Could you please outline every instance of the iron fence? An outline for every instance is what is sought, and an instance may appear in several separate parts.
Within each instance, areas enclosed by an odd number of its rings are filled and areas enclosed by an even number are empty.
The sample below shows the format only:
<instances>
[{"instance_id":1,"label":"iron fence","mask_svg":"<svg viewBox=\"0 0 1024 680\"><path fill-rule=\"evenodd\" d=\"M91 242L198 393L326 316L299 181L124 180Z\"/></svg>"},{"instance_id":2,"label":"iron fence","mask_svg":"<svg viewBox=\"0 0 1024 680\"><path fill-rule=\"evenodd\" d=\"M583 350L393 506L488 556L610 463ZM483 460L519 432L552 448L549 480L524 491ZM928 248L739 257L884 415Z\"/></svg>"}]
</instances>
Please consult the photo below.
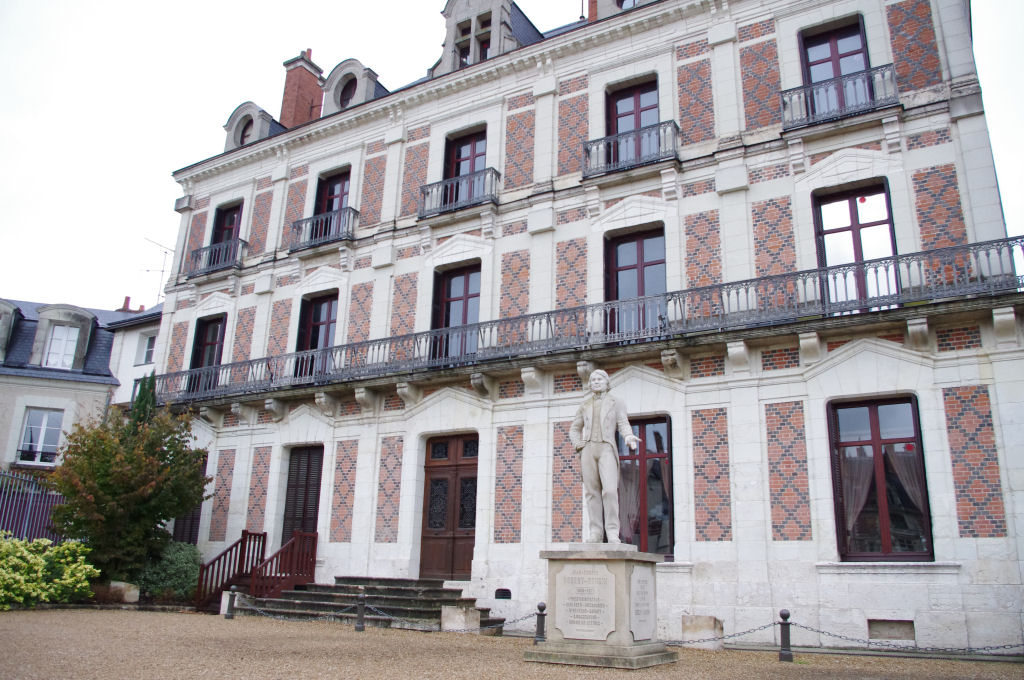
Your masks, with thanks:
<instances>
[{"instance_id":1,"label":"iron fence","mask_svg":"<svg viewBox=\"0 0 1024 680\"><path fill-rule=\"evenodd\" d=\"M780 95L784 130L850 116L885 107L899 104L895 70L892 64L881 66L783 91Z\"/></svg>"},{"instance_id":2,"label":"iron fence","mask_svg":"<svg viewBox=\"0 0 1024 680\"><path fill-rule=\"evenodd\" d=\"M418 214L422 218L489 202L498 204L500 173L491 167L486 169L422 186Z\"/></svg>"},{"instance_id":3,"label":"iron fence","mask_svg":"<svg viewBox=\"0 0 1024 680\"><path fill-rule=\"evenodd\" d=\"M0 471L0 533L9 532L14 538L30 540L44 538L55 542L61 542L65 539L51 529L51 513L53 508L64 503L65 499L62 495L46 488L43 484L33 477L6 471Z\"/></svg>"},{"instance_id":4,"label":"iron fence","mask_svg":"<svg viewBox=\"0 0 1024 680\"><path fill-rule=\"evenodd\" d=\"M675 121L665 121L657 124L591 141L585 142L584 153L583 178L586 178L605 173L617 171L677 158L677 152L679 129Z\"/></svg>"},{"instance_id":5,"label":"iron fence","mask_svg":"<svg viewBox=\"0 0 1024 680\"><path fill-rule=\"evenodd\" d=\"M248 243L242 239L229 239L229 240L193 250L190 254L186 275L192 277L226 269L239 267Z\"/></svg>"},{"instance_id":6,"label":"iron fence","mask_svg":"<svg viewBox=\"0 0 1024 680\"><path fill-rule=\"evenodd\" d=\"M338 210L295 221L292 225L292 239L290 249L292 251L311 248L328 243L343 240L351 240L354 236L355 229L358 224L359 212L350 207L345 207Z\"/></svg>"}]
</instances>

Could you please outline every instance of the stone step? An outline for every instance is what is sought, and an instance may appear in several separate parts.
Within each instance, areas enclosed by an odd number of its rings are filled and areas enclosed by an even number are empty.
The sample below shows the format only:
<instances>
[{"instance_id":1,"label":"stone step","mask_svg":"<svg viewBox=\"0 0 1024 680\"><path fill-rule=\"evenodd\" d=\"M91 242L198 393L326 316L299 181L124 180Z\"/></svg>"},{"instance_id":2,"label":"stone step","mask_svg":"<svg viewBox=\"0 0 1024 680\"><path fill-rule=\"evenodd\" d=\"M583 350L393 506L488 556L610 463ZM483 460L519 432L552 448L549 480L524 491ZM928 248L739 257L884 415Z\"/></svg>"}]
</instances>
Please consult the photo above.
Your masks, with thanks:
<instances>
[{"instance_id":1,"label":"stone step","mask_svg":"<svg viewBox=\"0 0 1024 680\"><path fill-rule=\"evenodd\" d=\"M427 599L435 599L441 601L455 601L461 598L461 590L437 588L421 588L406 586L393 586L373 585L369 586L355 585L341 585L309 584L307 588L321 592L356 597L361 593L366 595L368 599L376 597L403 597Z\"/></svg>"},{"instance_id":2,"label":"stone step","mask_svg":"<svg viewBox=\"0 0 1024 680\"><path fill-rule=\"evenodd\" d=\"M374 594L366 593L366 603L381 609L414 607L431 608L439 613L442 606L475 606L475 600L466 598L446 598L418 597L414 595L393 593L383 594ZM300 600L329 602L347 606L357 604L359 593L351 592L339 592L330 588L311 584L302 590L283 591L281 598Z\"/></svg>"}]
</instances>

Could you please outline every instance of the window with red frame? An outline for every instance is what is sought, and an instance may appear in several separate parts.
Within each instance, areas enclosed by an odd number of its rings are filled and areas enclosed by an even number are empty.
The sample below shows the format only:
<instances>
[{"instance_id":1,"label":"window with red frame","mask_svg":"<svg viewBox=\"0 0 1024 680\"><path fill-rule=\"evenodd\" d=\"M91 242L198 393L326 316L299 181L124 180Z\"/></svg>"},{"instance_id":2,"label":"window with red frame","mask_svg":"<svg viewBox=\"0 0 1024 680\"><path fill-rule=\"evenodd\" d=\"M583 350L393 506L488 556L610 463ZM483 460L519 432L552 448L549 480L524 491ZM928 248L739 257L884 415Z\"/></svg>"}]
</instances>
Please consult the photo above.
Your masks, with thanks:
<instances>
[{"instance_id":1,"label":"window with red frame","mask_svg":"<svg viewBox=\"0 0 1024 680\"><path fill-rule=\"evenodd\" d=\"M622 236L610 241L607 248L606 289L606 299L624 301L651 296L658 296L666 293L666 255L664 234L662 230L656 230ZM664 302L661 298L636 303L619 305L614 313L608 319L610 332L624 333L657 326L664 318Z\"/></svg>"},{"instance_id":2,"label":"window with red frame","mask_svg":"<svg viewBox=\"0 0 1024 680\"><path fill-rule=\"evenodd\" d=\"M486 166L486 130L448 140L445 153L444 180L456 180L445 185L442 197L442 205L449 208L457 206L485 193L485 178L482 173Z\"/></svg>"},{"instance_id":3,"label":"window with red frame","mask_svg":"<svg viewBox=\"0 0 1024 680\"><path fill-rule=\"evenodd\" d=\"M461 327L478 323L479 319L480 287L481 277L479 264L467 267L438 273L435 278L434 321L434 329L451 329L439 337L435 347L435 353L439 356L459 356L476 353L477 344L477 328L459 330Z\"/></svg>"},{"instance_id":4,"label":"window with red frame","mask_svg":"<svg viewBox=\"0 0 1024 680\"><path fill-rule=\"evenodd\" d=\"M191 392L208 390L216 388L219 383L219 370L210 370L221 365L226 320L226 316L219 316L198 321L194 340L190 368L196 372L189 376L187 389Z\"/></svg>"},{"instance_id":5,"label":"window with red frame","mask_svg":"<svg viewBox=\"0 0 1024 680\"><path fill-rule=\"evenodd\" d=\"M839 552L844 561L931 561L933 557L929 504L916 400L911 397L829 405L829 417L832 469Z\"/></svg>"},{"instance_id":6,"label":"window with red frame","mask_svg":"<svg viewBox=\"0 0 1024 680\"><path fill-rule=\"evenodd\" d=\"M227 242L239 238L242 205L238 204L231 206L218 208L215 214L214 227L211 239L211 245Z\"/></svg>"},{"instance_id":7,"label":"window with red frame","mask_svg":"<svg viewBox=\"0 0 1024 680\"><path fill-rule=\"evenodd\" d=\"M617 136L616 142L609 147L609 162L616 164L627 164L631 162L639 162L653 154L657 154L660 148L659 136L656 130L644 130L659 123L658 96L657 81L653 81L613 92L608 95L607 112L607 127L609 136Z\"/></svg>"},{"instance_id":8,"label":"window with red frame","mask_svg":"<svg viewBox=\"0 0 1024 680\"><path fill-rule=\"evenodd\" d=\"M824 84L812 90L811 104L815 114L846 110L871 103L870 82L866 75L862 77L849 77L869 69L869 63L863 24L859 22L817 34L801 36L803 65L806 85Z\"/></svg>"},{"instance_id":9,"label":"window with red frame","mask_svg":"<svg viewBox=\"0 0 1024 680\"><path fill-rule=\"evenodd\" d=\"M634 435L641 440L636 450L630 450L620 436L618 437L620 470L618 494L619 498L620 540L635 545L642 552L671 555L674 550L672 475L670 424L668 418L630 420Z\"/></svg>"}]
</instances>

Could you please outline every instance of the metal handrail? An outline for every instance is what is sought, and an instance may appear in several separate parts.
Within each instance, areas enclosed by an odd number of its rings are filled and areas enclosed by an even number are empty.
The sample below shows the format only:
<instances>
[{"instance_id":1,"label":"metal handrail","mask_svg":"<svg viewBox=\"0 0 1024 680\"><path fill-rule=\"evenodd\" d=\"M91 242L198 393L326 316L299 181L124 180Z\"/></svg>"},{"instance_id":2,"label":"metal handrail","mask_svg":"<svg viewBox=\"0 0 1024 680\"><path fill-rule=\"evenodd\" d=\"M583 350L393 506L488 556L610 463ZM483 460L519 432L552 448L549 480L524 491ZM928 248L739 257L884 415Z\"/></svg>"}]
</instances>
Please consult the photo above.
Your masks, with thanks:
<instances>
[{"instance_id":1,"label":"metal handrail","mask_svg":"<svg viewBox=\"0 0 1024 680\"><path fill-rule=\"evenodd\" d=\"M293 234L290 249L292 251L310 248L330 242L353 239L355 230L358 224L359 212L352 208L347 206L338 210L326 213L319 214L293 222L292 227Z\"/></svg>"},{"instance_id":2,"label":"metal handrail","mask_svg":"<svg viewBox=\"0 0 1024 680\"><path fill-rule=\"evenodd\" d=\"M242 239L230 239L225 241L191 251L186 272L187 276L191 277L226 269L240 267L248 243Z\"/></svg>"},{"instance_id":3,"label":"metal handrail","mask_svg":"<svg viewBox=\"0 0 1024 680\"><path fill-rule=\"evenodd\" d=\"M284 591L313 581L315 577L315 567L317 544L317 532L302 532L296 530L291 539L287 542L275 553L252 570L250 591L250 595L255 598L270 598L277 597Z\"/></svg>"},{"instance_id":4,"label":"metal handrail","mask_svg":"<svg viewBox=\"0 0 1024 680\"><path fill-rule=\"evenodd\" d=\"M240 538L207 563L201 565L194 599L198 608L205 608L235 580L250 575L253 569L264 561L267 533L256 533L243 530Z\"/></svg>"},{"instance_id":5,"label":"metal handrail","mask_svg":"<svg viewBox=\"0 0 1024 680\"><path fill-rule=\"evenodd\" d=\"M1024 277L1018 274L1013 260L1024 261L1024 235L819 269L800 271L637 298L613 301L433 330L160 375L155 378L158 401L180 403L265 392L297 386L324 385L419 370L458 367L508 359L585 349L625 342L649 342L698 332L787 323L795 320L878 311L913 303L1024 291Z\"/></svg>"},{"instance_id":6,"label":"metal handrail","mask_svg":"<svg viewBox=\"0 0 1024 680\"><path fill-rule=\"evenodd\" d=\"M491 167L483 170L421 186L418 216L422 218L489 202L498 204L500 173Z\"/></svg>"},{"instance_id":7,"label":"metal handrail","mask_svg":"<svg viewBox=\"0 0 1024 680\"><path fill-rule=\"evenodd\" d=\"M892 63L823 81L785 90L780 93L780 100L784 130L860 114L899 103L896 74Z\"/></svg>"},{"instance_id":8,"label":"metal handrail","mask_svg":"<svg viewBox=\"0 0 1024 680\"><path fill-rule=\"evenodd\" d=\"M583 153L583 177L587 178L601 174L618 171L677 158L679 131L678 125L673 121L664 121L654 125L585 142Z\"/></svg>"}]
</instances>

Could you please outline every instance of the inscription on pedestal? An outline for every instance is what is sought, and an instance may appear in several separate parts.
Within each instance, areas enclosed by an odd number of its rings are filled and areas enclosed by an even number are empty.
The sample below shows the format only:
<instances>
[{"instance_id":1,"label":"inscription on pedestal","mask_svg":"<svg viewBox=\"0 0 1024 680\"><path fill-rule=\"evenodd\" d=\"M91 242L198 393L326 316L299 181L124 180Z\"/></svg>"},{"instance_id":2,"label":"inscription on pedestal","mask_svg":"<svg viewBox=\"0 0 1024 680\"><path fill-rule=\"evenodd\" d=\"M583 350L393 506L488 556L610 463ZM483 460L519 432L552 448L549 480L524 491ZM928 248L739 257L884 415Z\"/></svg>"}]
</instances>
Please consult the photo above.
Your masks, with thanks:
<instances>
[{"instance_id":1,"label":"inscription on pedestal","mask_svg":"<svg viewBox=\"0 0 1024 680\"><path fill-rule=\"evenodd\" d=\"M630 580L630 626L634 641L649 640L654 637L656 615L655 606L656 608L653 569L637 566L633 569Z\"/></svg>"},{"instance_id":2,"label":"inscription on pedestal","mask_svg":"<svg viewBox=\"0 0 1024 680\"><path fill-rule=\"evenodd\" d=\"M556 611L555 624L566 639L605 640L615 628L615 608L614 577L607 567L601 564L567 564L556 578Z\"/></svg>"}]
</instances>

